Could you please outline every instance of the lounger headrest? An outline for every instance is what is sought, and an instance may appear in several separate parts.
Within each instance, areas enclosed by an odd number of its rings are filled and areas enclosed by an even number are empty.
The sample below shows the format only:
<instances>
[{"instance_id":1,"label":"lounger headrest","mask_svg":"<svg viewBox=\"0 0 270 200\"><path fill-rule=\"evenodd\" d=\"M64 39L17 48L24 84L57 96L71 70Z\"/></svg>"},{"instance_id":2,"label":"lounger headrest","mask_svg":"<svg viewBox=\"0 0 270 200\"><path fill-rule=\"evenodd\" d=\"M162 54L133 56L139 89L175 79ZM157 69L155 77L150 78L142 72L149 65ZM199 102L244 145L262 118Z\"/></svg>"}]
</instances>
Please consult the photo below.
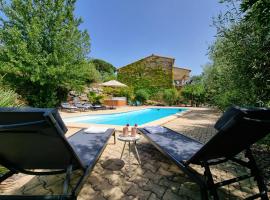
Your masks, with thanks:
<instances>
[{"instance_id":1,"label":"lounger headrest","mask_svg":"<svg viewBox=\"0 0 270 200\"><path fill-rule=\"evenodd\" d=\"M221 117L214 126L218 131L188 162L195 163L199 163L204 160L209 160L223 157L226 158L230 158L234 156L244 150L248 148L255 143L270 133L270 109L264 108L242 108L235 106L229 108Z\"/></svg>"},{"instance_id":2,"label":"lounger headrest","mask_svg":"<svg viewBox=\"0 0 270 200\"><path fill-rule=\"evenodd\" d=\"M270 120L270 110L266 108L242 108L237 106L233 106L229 108L226 111L220 118L216 123L214 127L218 130L221 131L221 130L224 131L231 127L240 120L244 118L244 117L247 118L259 120Z\"/></svg>"},{"instance_id":3,"label":"lounger headrest","mask_svg":"<svg viewBox=\"0 0 270 200\"><path fill-rule=\"evenodd\" d=\"M228 108L226 111L219 119L216 123L214 127L218 130L224 130L232 125L237 121L244 116L245 113L244 112L240 107L233 106L233 107Z\"/></svg>"}]
</instances>

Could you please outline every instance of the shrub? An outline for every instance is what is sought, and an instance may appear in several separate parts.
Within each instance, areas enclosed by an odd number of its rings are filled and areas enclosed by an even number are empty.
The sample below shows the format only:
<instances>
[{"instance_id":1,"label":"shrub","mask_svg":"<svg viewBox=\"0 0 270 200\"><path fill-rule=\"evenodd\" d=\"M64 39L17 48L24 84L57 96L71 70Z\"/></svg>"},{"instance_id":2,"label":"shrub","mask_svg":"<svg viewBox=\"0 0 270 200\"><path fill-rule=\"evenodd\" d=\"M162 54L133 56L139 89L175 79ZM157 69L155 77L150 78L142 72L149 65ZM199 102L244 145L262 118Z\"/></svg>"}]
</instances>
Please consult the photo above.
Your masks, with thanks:
<instances>
[{"instance_id":1,"label":"shrub","mask_svg":"<svg viewBox=\"0 0 270 200\"><path fill-rule=\"evenodd\" d=\"M147 100L145 103L145 105L152 106L157 104L157 102L151 100Z\"/></svg>"},{"instance_id":2,"label":"shrub","mask_svg":"<svg viewBox=\"0 0 270 200\"><path fill-rule=\"evenodd\" d=\"M163 103L164 97L163 99L164 91L165 90L161 90L157 92L152 94L150 97L150 99L154 101L161 102Z\"/></svg>"},{"instance_id":3,"label":"shrub","mask_svg":"<svg viewBox=\"0 0 270 200\"><path fill-rule=\"evenodd\" d=\"M128 101L133 101L134 99L134 93L133 88L127 87L122 87L124 88L120 88L119 92L119 96L124 97L126 97Z\"/></svg>"},{"instance_id":4,"label":"shrub","mask_svg":"<svg viewBox=\"0 0 270 200\"><path fill-rule=\"evenodd\" d=\"M105 96L97 94L94 92L90 92L88 95L88 99L90 103L95 104L101 104L101 102L104 97Z\"/></svg>"},{"instance_id":5,"label":"shrub","mask_svg":"<svg viewBox=\"0 0 270 200\"><path fill-rule=\"evenodd\" d=\"M177 101L179 97L179 95L178 91L174 88L170 89L168 89L164 90L163 97L163 99L166 103L167 104L171 106L172 105L176 104Z\"/></svg>"},{"instance_id":6,"label":"shrub","mask_svg":"<svg viewBox=\"0 0 270 200\"><path fill-rule=\"evenodd\" d=\"M127 99L127 101L133 101L134 99L134 93L133 88L129 87L114 88L110 87L105 87L103 90L103 91L106 95L110 95L116 97L126 97Z\"/></svg>"},{"instance_id":7,"label":"shrub","mask_svg":"<svg viewBox=\"0 0 270 200\"><path fill-rule=\"evenodd\" d=\"M135 100L141 102L143 105L149 98L149 92L148 94L147 90L143 89L140 89L136 91L135 94Z\"/></svg>"}]
</instances>

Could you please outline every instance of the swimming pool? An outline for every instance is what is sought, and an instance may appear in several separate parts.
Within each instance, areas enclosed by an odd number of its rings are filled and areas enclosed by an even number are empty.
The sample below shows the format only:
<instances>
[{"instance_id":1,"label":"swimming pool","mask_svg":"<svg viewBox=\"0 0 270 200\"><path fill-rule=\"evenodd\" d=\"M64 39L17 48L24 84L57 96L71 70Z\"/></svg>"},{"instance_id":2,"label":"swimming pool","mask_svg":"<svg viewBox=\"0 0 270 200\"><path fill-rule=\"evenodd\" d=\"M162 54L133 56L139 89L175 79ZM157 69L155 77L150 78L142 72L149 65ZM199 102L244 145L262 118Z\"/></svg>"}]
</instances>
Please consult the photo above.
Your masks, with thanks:
<instances>
[{"instance_id":1,"label":"swimming pool","mask_svg":"<svg viewBox=\"0 0 270 200\"><path fill-rule=\"evenodd\" d=\"M165 117L178 113L179 113L184 111L188 109L172 108L146 108L148 109L144 109L133 111L120 113L108 114L86 115L78 117L73 117L64 119L64 122L68 123L71 122L76 123L97 124L121 125L124 125L129 124L133 126L135 124L142 125L159 119Z\"/></svg>"}]
</instances>

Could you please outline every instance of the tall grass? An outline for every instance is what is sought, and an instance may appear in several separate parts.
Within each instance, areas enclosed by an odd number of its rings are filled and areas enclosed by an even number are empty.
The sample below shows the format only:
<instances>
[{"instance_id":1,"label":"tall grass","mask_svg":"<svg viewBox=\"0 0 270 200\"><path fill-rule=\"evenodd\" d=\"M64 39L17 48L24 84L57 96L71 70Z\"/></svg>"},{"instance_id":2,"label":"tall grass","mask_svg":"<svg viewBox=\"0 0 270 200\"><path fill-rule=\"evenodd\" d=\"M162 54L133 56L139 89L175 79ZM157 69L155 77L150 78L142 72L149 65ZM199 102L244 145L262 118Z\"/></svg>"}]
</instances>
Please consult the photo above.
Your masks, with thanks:
<instances>
[{"instance_id":1,"label":"tall grass","mask_svg":"<svg viewBox=\"0 0 270 200\"><path fill-rule=\"evenodd\" d=\"M0 175L6 173L8 170L5 168L1 166L0 167Z\"/></svg>"},{"instance_id":2,"label":"tall grass","mask_svg":"<svg viewBox=\"0 0 270 200\"><path fill-rule=\"evenodd\" d=\"M18 94L14 92L15 91L9 89L5 89L0 86L0 107L7 107L20 106L21 104L18 100Z\"/></svg>"},{"instance_id":3,"label":"tall grass","mask_svg":"<svg viewBox=\"0 0 270 200\"><path fill-rule=\"evenodd\" d=\"M21 106L22 104L19 100L19 96L16 92L12 90L7 86L4 84L4 80L3 79L5 75L1 76L0 74L0 107L8 107Z\"/></svg>"}]
</instances>

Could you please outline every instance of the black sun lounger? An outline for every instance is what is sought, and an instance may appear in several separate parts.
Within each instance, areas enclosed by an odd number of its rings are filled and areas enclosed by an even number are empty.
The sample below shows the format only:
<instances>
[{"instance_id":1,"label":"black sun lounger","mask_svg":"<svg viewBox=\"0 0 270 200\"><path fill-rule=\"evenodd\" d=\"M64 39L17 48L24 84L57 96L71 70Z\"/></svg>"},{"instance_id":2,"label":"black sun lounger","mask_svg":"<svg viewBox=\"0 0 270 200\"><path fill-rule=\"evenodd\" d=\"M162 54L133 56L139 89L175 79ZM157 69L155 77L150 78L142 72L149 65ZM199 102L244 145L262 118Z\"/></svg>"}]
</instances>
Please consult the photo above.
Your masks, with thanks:
<instances>
[{"instance_id":1,"label":"black sun lounger","mask_svg":"<svg viewBox=\"0 0 270 200\"><path fill-rule=\"evenodd\" d=\"M215 199L219 199L217 192L217 188L252 177L254 177L257 182L259 193L247 198L249 199L253 199L261 197L261 199L268 199L267 194L267 187L255 162L254 158L250 149L251 145L270 133L270 109L247 109L236 107L230 107L216 123L215 127L219 132L214 136L205 144L199 142L167 128L159 126L160 127L148 127L140 128L139 131L160 151L177 165L184 172L201 187L201 199L208 199L210 194ZM232 161L250 169L251 173L246 175L216 183L214 181L209 166L219 164L229 160ZM203 176L189 166L191 164L197 164L203 166L205 171ZM248 161L236 158L236 155L243 151Z\"/></svg>"},{"instance_id":2,"label":"black sun lounger","mask_svg":"<svg viewBox=\"0 0 270 200\"><path fill-rule=\"evenodd\" d=\"M72 105L68 103L61 103L61 109L64 110L71 112L73 112L79 109L77 106Z\"/></svg>"},{"instance_id":3,"label":"black sun lounger","mask_svg":"<svg viewBox=\"0 0 270 200\"><path fill-rule=\"evenodd\" d=\"M83 129L68 138L64 137L67 129L56 109L21 108L0 108L0 164L10 170L0 177L0 183L15 173L23 173L33 175L49 175L62 173L66 173L66 178L63 187L63 194L58 195L32 196L0 195L0 200L11 199L53 199L70 200L76 199L79 192L83 184L102 153L111 135L115 133L115 129L108 129L103 133L86 133ZM83 173L73 188L68 188L73 170L80 169Z\"/></svg>"}]
</instances>

